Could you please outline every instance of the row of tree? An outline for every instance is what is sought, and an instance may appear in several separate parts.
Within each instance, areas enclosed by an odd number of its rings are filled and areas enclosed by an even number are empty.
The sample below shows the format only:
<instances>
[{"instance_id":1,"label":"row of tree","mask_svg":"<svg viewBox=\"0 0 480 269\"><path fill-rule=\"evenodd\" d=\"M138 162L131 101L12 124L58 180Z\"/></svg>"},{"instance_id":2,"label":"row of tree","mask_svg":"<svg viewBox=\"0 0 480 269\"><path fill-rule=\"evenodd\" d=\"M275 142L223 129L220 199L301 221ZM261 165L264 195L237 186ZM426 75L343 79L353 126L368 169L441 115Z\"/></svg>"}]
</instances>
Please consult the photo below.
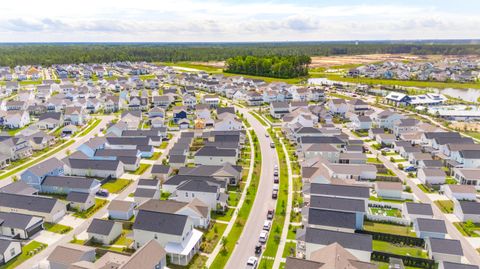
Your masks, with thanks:
<instances>
[{"instance_id":1,"label":"row of tree","mask_svg":"<svg viewBox=\"0 0 480 269\"><path fill-rule=\"evenodd\" d=\"M301 55L316 56L369 54L376 53L404 53L419 54L462 55L473 54L480 55L480 45L476 44L446 42L442 43L410 42L399 43L381 42L361 42L357 44L352 42L286 42L282 43L178 43L174 44L158 43L132 43L76 44L67 43L23 44L0 44L0 66L10 66L32 64L41 64L46 65L68 63L98 63L120 61L177 62L182 61L220 61L233 57L247 55L260 57Z\"/></svg>"},{"instance_id":2,"label":"row of tree","mask_svg":"<svg viewBox=\"0 0 480 269\"><path fill-rule=\"evenodd\" d=\"M225 72L271 77L282 78L294 78L308 75L308 66L311 62L311 58L308 56L270 56L266 57L248 56L239 56L227 59Z\"/></svg>"}]
</instances>

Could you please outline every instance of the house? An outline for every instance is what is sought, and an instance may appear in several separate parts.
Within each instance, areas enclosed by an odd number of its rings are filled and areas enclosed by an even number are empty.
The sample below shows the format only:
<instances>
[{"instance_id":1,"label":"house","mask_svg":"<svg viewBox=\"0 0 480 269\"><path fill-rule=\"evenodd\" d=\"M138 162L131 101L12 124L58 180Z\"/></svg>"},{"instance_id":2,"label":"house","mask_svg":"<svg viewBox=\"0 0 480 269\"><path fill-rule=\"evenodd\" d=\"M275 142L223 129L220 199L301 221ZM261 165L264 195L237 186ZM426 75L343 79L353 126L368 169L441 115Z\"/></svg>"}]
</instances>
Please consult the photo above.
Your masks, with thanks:
<instances>
[{"instance_id":1,"label":"house","mask_svg":"<svg viewBox=\"0 0 480 269\"><path fill-rule=\"evenodd\" d=\"M173 169L177 169L184 166L186 162L186 156L184 155L174 155L172 154L168 156L169 164L169 166Z\"/></svg>"},{"instance_id":2,"label":"house","mask_svg":"<svg viewBox=\"0 0 480 269\"><path fill-rule=\"evenodd\" d=\"M30 215L11 212L0 212L0 232L2 236L16 238L24 239L28 239L43 229L43 224L44 222L42 218Z\"/></svg>"},{"instance_id":3,"label":"house","mask_svg":"<svg viewBox=\"0 0 480 269\"><path fill-rule=\"evenodd\" d=\"M463 185L471 185L475 187L478 191L480 188L480 169L476 168L453 168L453 176L457 182L458 182Z\"/></svg>"},{"instance_id":4,"label":"house","mask_svg":"<svg viewBox=\"0 0 480 269\"><path fill-rule=\"evenodd\" d=\"M63 175L64 171L64 163L57 159L58 158L53 157L31 167L25 170L20 176L20 180L39 190L41 189L41 185L47 176L58 176Z\"/></svg>"},{"instance_id":5,"label":"house","mask_svg":"<svg viewBox=\"0 0 480 269\"><path fill-rule=\"evenodd\" d=\"M194 199L189 202L183 202L172 200L166 200L150 199L145 202L138 207L138 210L152 211L156 212L160 212L174 214L185 215L191 218L193 222L194 227L199 227L203 229L208 229L210 222L210 207L198 199Z\"/></svg>"},{"instance_id":6,"label":"house","mask_svg":"<svg viewBox=\"0 0 480 269\"><path fill-rule=\"evenodd\" d=\"M355 98L357 99L353 99L348 102L348 111L354 114L361 115L365 115L365 114L370 108L368 104L369 103L367 103L361 99Z\"/></svg>"},{"instance_id":7,"label":"house","mask_svg":"<svg viewBox=\"0 0 480 269\"><path fill-rule=\"evenodd\" d=\"M186 107L182 106L176 106L172 108L173 112L173 121L175 124L179 123L179 121L183 119L187 119L187 111Z\"/></svg>"},{"instance_id":8,"label":"house","mask_svg":"<svg viewBox=\"0 0 480 269\"><path fill-rule=\"evenodd\" d=\"M439 262L443 261L453 262L460 263L463 255L463 250L461 244L459 240L446 239L440 238L434 238L430 237L425 240L425 245L427 250L429 254L429 258Z\"/></svg>"},{"instance_id":9,"label":"house","mask_svg":"<svg viewBox=\"0 0 480 269\"><path fill-rule=\"evenodd\" d=\"M316 195L332 197L351 198L361 199L367 201L370 197L370 187L341 184L324 184L312 183L310 187L310 196Z\"/></svg>"},{"instance_id":10,"label":"house","mask_svg":"<svg viewBox=\"0 0 480 269\"><path fill-rule=\"evenodd\" d=\"M357 230L363 228L363 218L357 218L357 214L354 212L339 211L314 208L310 207L306 213L305 222L306 222L305 226L313 228L330 230L354 233L356 229Z\"/></svg>"},{"instance_id":11,"label":"house","mask_svg":"<svg viewBox=\"0 0 480 269\"><path fill-rule=\"evenodd\" d=\"M376 183L375 181L375 189L377 193L377 196L385 199L402 200L403 200L403 187L402 183L398 182L377 181Z\"/></svg>"},{"instance_id":12,"label":"house","mask_svg":"<svg viewBox=\"0 0 480 269\"><path fill-rule=\"evenodd\" d=\"M460 263L456 263L445 261L443 261L438 264L438 269L479 269L479 266L477 265L473 265Z\"/></svg>"},{"instance_id":13,"label":"house","mask_svg":"<svg viewBox=\"0 0 480 269\"><path fill-rule=\"evenodd\" d=\"M416 132L417 130L417 125L421 122L416 119L410 118L406 118L404 119L400 119L396 122L394 123L393 130L393 134L397 137L398 137L403 134L412 133Z\"/></svg>"},{"instance_id":14,"label":"house","mask_svg":"<svg viewBox=\"0 0 480 269\"><path fill-rule=\"evenodd\" d=\"M433 218L433 213L432 206L429 204L419 203L407 202L403 204L403 208L402 213L405 218L410 220L412 221L416 219L417 218Z\"/></svg>"},{"instance_id":15,"label":"house","mask_svg":"<svg viewBox=\"0 0 480 269\"><path fill-rule=\"evenodd\" d=\"M32 155L32 148L27 140L21 137L17 136L13 137L9 136L0 136L0 154L2 165L6 165L9 161L21 159L26 158Z\"/></svg>"},{"instance_id":16,"label":"house","mask_svg":"<svg viewBox=\"0 0 480 269\"><path fill-rule=\"evenodd\" d=\"M446 184L441 187L441 189L446 196L451 200L456 200L460 201L463 200L476 201L476 197L477 193L475 186L469 185L462 185Z\"/></svg>"},{"instance_id":17,"label":"house","mask_svg":"<svg viewBox=\"0 0 480 269\"><path fill-rule=\"evenodd\" d=\"M16 257L22 253L22 250L21 243L17 241L14 241L6 239L0 238L0 264L5 264Z\"/></svg>"},{"instance_id":18,"label":"house","mask_svg":"<svg viewBox=\"0 0 480 269\"><path fill-rule=\"evenodd\" d=\"M13 129L22 128L29 124L30 122L30 118L29 114L26 110L20 111L14 110L10 110L12 111L7 111L6 114L3 119L3 126L8 127L6 128Z\"/></svg>"},{"instance_id":19,"label":"house","mask_svg":"<svg viewBox=\"0 0 480 269\"><path fill-rule=\"evenodd\" d=\"M66 205L56 199L47 197L25 195L6 193L0 193L0 212L12 212L42 217L48 222L56 222L64 216L66 212Z\"/></svg>"},{"instance_id":20,"label":"house","mask_svg":"<svg viewBox=\"0 0 480 269\"><path fill-rule=\"evenodd\" d=\"M134 209L136 205L134 202L125 201L121 200L117 200L115 199L110 202L107 208L109 219L128 220L129 220L133 217L134 213Z\"/></svg>"},{"instance_id":21,"label":"house","mask_svg":"<svg viewBox=\"0 0 480 269\"><path fill-rule=\"evenodd\" d=\"M454 208L453 212L457 217L460 221L465 222L469 220L473 221L475 223L480 223L480 203L479 203L475 201L462 201L454 200Z\"/></svg>"},{"instance_id":22,"label":"house","mask_svg":"<svg viewBox=\"0 0 480 269\"><path fill-rule=\"evenodd\" d=\"M372 126L372 121L370 117L368 116L366 116L354 114L355 115L352 115L350 119L351 121L350 125L351 127L354 131L361 130L369 130Z\"/></svg>"},{"instance_id":23,"label":"house","mask_svg":"<svg viewBox=\"0 0 480 269\"><path fill-rule=\"evenodd\" d=\"M278 119L289 113L290 113L290 107L288 102L271 102L270 105L270 115L273 117Z\"/></svg>"},{"instance_id":24,"label":"house","mask_svg":"<svg viewBox=\"0 0 480 269\"><path fill-rule=\"evenodd\" d=\"M152 199L159 199L160 197L160 182L159 180L151 179L139 179L137 185L137 187L134 193L133 198L134 196L134 201L138 204L140 204L147 200Z\"/></svg>"},{"instance_id":25,"label":"house","mask_svg":"<svg viewBox=\"0 0 480 269\"><path fill-rule=\"evenodd\" d=\"M226 182L230 185L238 185L241 179L242 173L242 166L231 165L230 163L226 163L223 165L218 166L214 165L200 165L192 168L188 167L181 167L178 172L178 175L200 176L203 177L215 177L216 179L220 179Z\"/></svg>"},{"instance_id":26,"label":"house","mask_svg":"<svg viewBox=\"0 0 480 269\"><path fill-rule=\"evenodd\" d=\"M162 182L163 181L165 181L170 174L171 174L173 169L168 165L154 164L152 167L151 171L152 177Z\"/></svg>"},{"instance_id":27,"label":"house","mask_svg":"<svg viewBox=\"0 0 480 269\"><path fill-rule=\"evenodd\" d=\"M369 262L372 251L372 236L367 234L351 233L306 227L304 231L297 233L297 252L306 259L311 260L314 252L327 246L336 242L348 251L360 261Z\"/></svg>"},{"instance_id":28,"label":"house","mask_svg":"<svg viewBox=\"0 0 480 269\"><path fill-rule=\"evenodd\" d=\"M96 253L94 247L68 243L69 244L60 245L54 248L53 250L47 258L47 260L49 263L49 269L69 269L72 264L83 261L94 262L96 258Z\"/></svg>"},{"instance_id":29,"label":"house","mask_svg":"<svg viewBox=\"0 0 480 269\"><path fill-rule=\"evenodd\" d=\"M89 209L90 208L95 205L95 198L94 194L85 192L82 192L72 191L67 194L66 200L69 204L68 205L69 209L73 209L77 211L84 211Z\"/></svg>"},{"instance_id":30,"label":"house","mask_svg":"<svg viewBox=\"0 0 480 269\"><path fill-rule=\"evenodd\" d=\"M40 115L39 118L38 122L35 123L38 129L43 130L51 130L61 126L63 126L63 116L61 112L47 112Z\"/></svg>"},{"instance_id":31,"label":"house","mask_svg":"<svg viewBox=\"0 0 480 269\"><path fill-rule=\"evenodd\" d=\"M431 238L445 238L448 232L447 231L445 223L443 220L440 220L428 218L416 218L413 222L413 226L417 237L424 238L422 239Z\"/></svg>"},{"instance_id":32,"label":"house","mask_svg":"<svg viewBox=\"0 0 480 269\"><path fill-rule=\"evenodd\" d=\"M227 162L233 165L235 165L237 161L238 157L237 158L238 153L236 149L225 149L212 146L204 146L196 152L194 156L194 160L195 164L200 165L222 165Z\"/></svg>"},{"instance_id":33,"label":"house","mask_svg":"<svg viewBox=\"0 0 480 269\"><path fill-rule=\"evenodd\" d=\"M375 124L376 124L378 128L393 129L394 126L396 122L402 118L402 115L399 114L390 110L385 110L378 113L373 114L373 120Z\"/></svg>"},{"instance_id":34,"label":"house","mask_svg":"<svg viewBox=\"0 0 480 269\"><path fill-rule=\"evenodd\" d=\"M97 180L92 178L68 176L46 176L43 181L40 187L40 191L43 193L60 194L67 194L71 192L80 192L90 194L95 194L100 188L100 182Z\"/></svg>"},{"instance_id":35,"label":"house","mask_svg":"<svg viewBox=\"0 0 480 269\"><path fill-rule=\"evenodd\" d=\"M219 106L219 104L220 100L218 96L212 95L204 95L202 98L202 102L203 104L207 104L210 108L215 108Z\"/></svg>"},{"instance_id":36,"label":"house","mask_svg":"<svg viewBox=\"0 0 480 269\"><path fill-rule=\"evenodd\" d=\"M86 124L88 117L83 107L75 106L71 106L73 107L66 107L64 113L64 121L66 125L72 124L73 125L82 125Z\"/></svg>"},{"instance_id":37,"label":"house","mask_svg":"<svg viewBox=\"0 0 480 269\"><path fill-rule=\"evenodd\" d=\"M264 100L262 95L255 91L249 91L246 95L246 100L248 105L251 106L258 106L262 104L263 104Z\"/></svg>"},{"instance_id":38,"label":"house","mask_svg":"<svg viewBox=\"0 0 480 269\"><path fill-rule=\"evenodd\" d=\"M193 257L199 250L203 234L199 231L193 228L193 222L190 217L183 215L159 212L140 210L137 215L133 227L134 247L138 249L149 242L152 238L160 244L166 251L171 263L181 265L187 265Z\"/></svg>"},{"instance_id":39,"label":"house","mask_svg":"<svg viewBox=\"0 0 480 269\"><path fill-rule=\"evenodd\" d=\"M25 183L21 181L14 181L0 188L0 192L10 193L13 194L30 195L34 195L38 193L38 190Z\"/></svg>"},{"instance_id":40,"label":"house","mask_svg":"<svg viewBox=\"0 0 480 269\"><path fill-rule=\"evenodd\" d=\"M418 178L423 184L434 185L444 184L446 179L446 175L444 171L442 169L434 168L422 168L418 170L417 175Z\"/></svg>"},{"instance_id":41,"label":"house","mask_svg":"<svg viewBox=\"0 0 480 269\"><path fill-rule=\"evenodd\" d=\"M121 162L124 166L124 170L129 171L136 171L140 165L141 153L138 149L97 149L94 154L93 159L98 160L117 160Z\"/></svg>"},{"instance_id":42,"label":"house","mask_svg":"<svg viewBox=\"0 0 480 269\"><path fill-rule=\"evenodd\" d=\"M311 258L307 260L308 259L303 259L290 256L286 258L285 269L302 269L306 268L311 269L328 269L332 268L338 269L343 268L347 268L376 269L377 267L375 264L358 260L353 254L336 242L317 250L311 253Z\"/></svg>"},{"instance_id":43,"label":"house","mask_svg":"<svg viewBox=\"0 0 480 269\"><path fill-rule=\"evenodd\" d=\"M167 264L166 253L165 249L155 240L151 240L134 252L135 253L123 263L119 265L118 269L132 269L147 268L162 269L166 268ZM111 264L112 259L107 259L107 263Z\"/></svg>"},{"instance_id":44,"label":"house","mask_svg":"<svg viewBox=\"0 0 480 269\"><path fill-rule=\"evenodd\" d=\"M91 222L87 229L88 239L93 241L97 243L100 243L104 245L109 245L122 234L122 223L110 220L106 220L94 218Z\"/></svg>"},{"instance_id":45,"label":"house","mask_svg":"<svg viewBox=\"0 0 480 269\"><path fill-rule=\"evenodd\" d=\"M241 121L237 119L235 115L231 115L233 116L225 117L223 119L217 120L215 121L214 126L214 130L217 131L232 131L241 130L243 129L243 125Z\"/></svg>"},{"instance_id":46,"label":"house","mask_svg":"<svg viewBox=\"0 0 480 269\"><path fill-rule=\"evenodd\" d=\"M382 134L377 134L375 138L376 142L382 146L383 147L390 147L395 141L395 135L387 133L380 133Z\"/></svg>"},{"instance_id":47,"label":"house","mask_svg":"<svg viewBox=\"0 0 480 269\"><path fill-rule=\"evenodd\" d=\"M124 172L124 167L121 161L115 160L104 160L82 159L78 159L68 158L64 160L65 164L64 169L66 175L75 176L97 177L104 178L110 177L113 178L119 178Z\"/></svg>"},{"instance_id":48,"label":"house","mask_svg":"<svg viewBox=\"0 0 480 269\"><path fill-rule=\"evenodd\" d=\"M334 98L336 99L332 99L327 102L327 105L331 113L341 115L343 116L348 110L348 105L344 99L338 99Z\"/></svg>"}]
</instances>

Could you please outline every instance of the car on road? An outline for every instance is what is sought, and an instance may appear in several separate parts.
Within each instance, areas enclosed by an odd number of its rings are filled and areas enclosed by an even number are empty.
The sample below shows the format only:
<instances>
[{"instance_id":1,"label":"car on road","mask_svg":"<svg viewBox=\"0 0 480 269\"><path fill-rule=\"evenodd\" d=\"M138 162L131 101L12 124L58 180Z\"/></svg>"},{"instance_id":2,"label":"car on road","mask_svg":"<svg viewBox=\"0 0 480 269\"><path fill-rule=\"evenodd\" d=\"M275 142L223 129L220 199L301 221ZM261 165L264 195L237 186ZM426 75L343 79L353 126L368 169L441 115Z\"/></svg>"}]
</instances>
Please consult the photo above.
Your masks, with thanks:
<instances>
[{"instance_id":1,"label":"car on road","mask_svg":"<svg viewBox=\"0 0 480 269\"><path fill-rule=\"evenodd\" d=\"M264 221L263 230L268 231L270 230L271 226L271 222L270 220L266 220Z\"/></svg>"},{"instance_id":2,"label":"car on road","mask_svg":"<svg viewBox=\"0 0 480 269\"><path fill-rule=\"evenodd\" d=\"M413 166L409 166L403 169L405 170L403 171L408 172L413 172L417 170L417 168Z\"/></svg>"},{"instance_id":3,"label":"car on road","mask_svg":"<svg viewBox=\"0 0 480 269\"><path fill-rule=\"evenodd\" d=\"M262 246L261 244L257 244L255 247L255 254L260 255L262 251Z\"/></svg>"},{"instance_id":4,"label":"car on road","mask_svg":"<svg viewBox=\"0 0 480 269\"><path fill-rule=\"evenodd\" d=\"M248 258L246 266L246 269L256 269L258 264L258 258L253 256L252 256Z\"/></svg>"},{"instance_id":5,"label":"car on road","mask_svg":"<svg viewBox=\"0 0 480 269\"><path fill-rule=\"evenodd\" d=\"M262 243L266 243L268 238L268 232L264 230L260 233L259 240L259 242Z\"/></svg>"},{"instance_id":6,"label":"car on road","mask_svg":"<svg viewBox=\"0 0 480 269\"><path fill-rule=\"evenodd\" d=\"M275 148L275 143L273 142L271 142L270 145L271 148Z\"/></svg>"},{"instance_id":7,"label":"car on road","mask_svg":"<svg viewBox=\"0 0 480 269\"><path fill-rule=\"evenodd\" d=\"M106 190L102 189L96 192L97 197L98 196L103 197L107 197L109 196L109 192Z\"/></svg>"},{"instance_id":8,"label":"car on road","mask_svg":"<svg viewBox=\"0 0 480 269\"><path fill-rule=\"evenodd\" d=\"M269 137L269 133L267 131L265 134L265 137L269 138L267 137Z\"/></svg>"},{"instance_id":9,"label":"car on road","mask_svg":"<svg viewBox=\"0 0 480 269\"><path fill-rule=\"evenodd\" d=\"M279 188L278 184L274 184L273 187L272 193L272 197L273 199L277 199L278 195L278 192Z\"/></svg>"},{"instance_id":10,"label":"car on road","mask_svg":"<svg viewBox=\"0 0 480 269\"><path fill-rule=\"evenodd\" d=\"M274 183L277 184L279 183L279 179L278 175L274 175Z\"/></svg>"},{"instance_id":11,"label":"car on road","mask_svg":"<svg viewBox=\"0 0 480 269\"><path fill-rule=\"evenodd\" d=\"M269 209L271 210L268 210L267 214L267 218L268 220L272 220L274 216L274 209Z\"/></svg>"}]
</instances>

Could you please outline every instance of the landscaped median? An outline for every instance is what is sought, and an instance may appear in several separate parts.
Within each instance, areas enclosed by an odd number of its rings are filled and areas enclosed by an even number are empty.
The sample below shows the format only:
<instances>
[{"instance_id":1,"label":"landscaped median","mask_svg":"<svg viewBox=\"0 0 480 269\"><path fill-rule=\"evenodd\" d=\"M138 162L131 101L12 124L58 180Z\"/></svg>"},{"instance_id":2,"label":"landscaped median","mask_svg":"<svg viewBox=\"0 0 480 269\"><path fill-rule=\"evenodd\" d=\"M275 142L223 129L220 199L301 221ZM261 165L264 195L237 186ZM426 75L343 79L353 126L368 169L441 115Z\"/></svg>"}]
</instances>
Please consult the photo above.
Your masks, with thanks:
<instances>
[{"instance_id":1,"label":"landscaped median","mask_svg":"<svg viewBox=\"0 0 480 269\"><path fill-rule=\"evenodd\" d=\"M245 226L255 199L260 178L262 159L261 153L257 136L253 130L249 130L250 135L254 146L254 165L252 173L252 177L250 181L250 185L247 187L245 199L240 209L239 209L237 217L233 226L227 236L226 236L221 239L222 249L215 258L209 268L224 268L228 261Z\"/></svg>"},{"instance_id":2,"label":"landscaped median","mask_svg":"<svg viewBox=\"0 0 480 269\"><path fill-rule=\"evenodd\" d=\"M91 131L97 126L100 124L101 120L102 119L94 119L88 126L77 135L78 137L82 137L89 133Z\"/></svg>"},{"instance_id":3,"label":"landscaped median","mask_svg":"<svg viewBox=\"0 0 480 269\"><path fill-rule=\"evenodd\" d=\"M273 262L272 258L275 258L281 238L283 227L286 220L285 217L287 208L288 192L288 170L285 155L281 144L275 133L270 128L269 131L270 136L275 145L276 150L279 161L279 189L275 211L275 214L266 246L266 247L263 253L263 257L260 262L259 268L273 268Z\"/></svg>"}]
</instances>

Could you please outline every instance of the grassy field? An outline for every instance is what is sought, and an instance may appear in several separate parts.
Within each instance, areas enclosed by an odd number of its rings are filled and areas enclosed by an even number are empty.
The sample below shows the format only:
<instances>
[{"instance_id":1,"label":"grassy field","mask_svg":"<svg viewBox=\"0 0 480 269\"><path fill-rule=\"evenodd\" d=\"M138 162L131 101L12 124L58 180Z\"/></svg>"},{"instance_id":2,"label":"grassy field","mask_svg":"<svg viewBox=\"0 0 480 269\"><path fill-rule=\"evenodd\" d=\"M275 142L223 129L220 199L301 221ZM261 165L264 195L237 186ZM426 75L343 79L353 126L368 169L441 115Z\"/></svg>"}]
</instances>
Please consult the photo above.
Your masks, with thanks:
<instances>
[{"instance_id":1,"label":"grassy field","mask_svg":"<svg viewBox=\"0 0 480 269\"><path fill-rule=\"evenodd\" d=\"M97 126L100 124L101 120L99 119L94 119L96 120L87 127L89 128L87 128L77 135L80 137L82 137L86 135L90 132Z\"/></svg>"},{"instance_id":2,"label":"grassy field","mask_svg":"<svg viewBox=\"0 0 480 269\"><path fill-rule=\"evenodd\" d=\"M315 78L326 78L330 80L354 83L371 84L377 85L375 84L390 86L395 86L393 85L409 87L430 88L440 88L438 89L450 88L467 89L471 88L476 89L480 89L480 83L469 83L447 82L424 81L396 80L381 79L363 78L356 78L344 77L338 74L330 74L319 72L310 72L310 77Z\"/></svg>"},{"instance_id":3,"label":"grassy field","mask_svg":"<svg viewBox=\"0 0 480 269\"><path fill-rule=\"evenodd\" d=\"M149 164L140 163L140 164L136 171L135 171L131 174L137 175L141 175L150 167L152 166Z\"/></svg>"},{"instance_id":4,"label":"grassy field","mask_svg":"<svg viewBox=\"0 0 480 269\"><path fill-rule=\"evenodd\" d=\"M365 221L364 224L364 230L383 233L400 235L405 236L409 236L416 237L415 231L414 233L412 227L408 226L404 226L391 224L374 222L369 221Z\"/></svg>"},{"instance_id":5,"label":"grassy field","mask_svg":"<svg viewBox=\"0 0 480 269\"><path fill-rule=\"evenodd\" d=\"M133 182L131 180L119 178L108 182L102 185L102 188L107 190L110 193L118 193L124 189L130 184Z\"/></svg>"},{"instance_id":6,"label":"grassy field","mask_svg":"<svg viewBox=\"0 0 480 269\"><path fill-rule=\"evenodd\" d=\"M51 223L45 222L44 225L44 229L50 232L61 234L63 234L67 233L72 230L72 227L56 223Z\"/></svg>"},{"instance_id":7,"label":"grassy field","mask_svg":"<svg viewBox=\"0 0 480 269\"><path fill-rule=\"evenodd\" d=\"M384 241L372 240L373 250L378 251L391 253L399 255L415 257L422 258L428 258L427 253L421 248L417 247L413 247L395 244L388 242Z\"/></svg>"},{"instance_id":8,"label":"grassy field","mask_svg":"<svg viewBox=\"0 0 480 269\"><path fill-rule=\"evenodd\" d=\"M448 214L453 213L453 207L454 205L452 201L450 200L437 200L433 202L439 207L439 208L443 213L447 213Z\"/></svg>"},{"instance_id":9,"label":"grassy field","mask_svg":"<svg viewBox=\"0 0 480 269\"><path fill-rule=\"evenodd\" d=\"M22 253L18 256L9 261L8 263L1 266L0 268L3 269L10 269L17 268L20 264L24 262L33 256L33 255L28 254L32 251L33 251L37 250L36 254L40 252L45 249L48 245L35 241L33 241L28 244L22 247Z\"/></svg>"},{"instance_id":10,"label":"grassy field","mask_svg":"<svg viewBox=\"0 0 480 269\"><path fill-rule=\"evenodd\" d=\"M480 234L480 225L479 223L475 223L474 222L473 227L469 227L463 222L455 222L454 225L462 234L463 235L469 237L480 237L479 232Z\"/></svg>"},{"instance_id":11,"label":"grassy field","mask_svg":"<svg viewBox=\"0 0 480 269\"><path fill-rule=\"evenodd\" d=\"M91 207L85 211L79 211L74 213L73 216L76 217L83 218L85 219L90 217L99 210L105 205L107 204L107 200L95 198L95 205Z\"/></svg>"}]
</instances>

